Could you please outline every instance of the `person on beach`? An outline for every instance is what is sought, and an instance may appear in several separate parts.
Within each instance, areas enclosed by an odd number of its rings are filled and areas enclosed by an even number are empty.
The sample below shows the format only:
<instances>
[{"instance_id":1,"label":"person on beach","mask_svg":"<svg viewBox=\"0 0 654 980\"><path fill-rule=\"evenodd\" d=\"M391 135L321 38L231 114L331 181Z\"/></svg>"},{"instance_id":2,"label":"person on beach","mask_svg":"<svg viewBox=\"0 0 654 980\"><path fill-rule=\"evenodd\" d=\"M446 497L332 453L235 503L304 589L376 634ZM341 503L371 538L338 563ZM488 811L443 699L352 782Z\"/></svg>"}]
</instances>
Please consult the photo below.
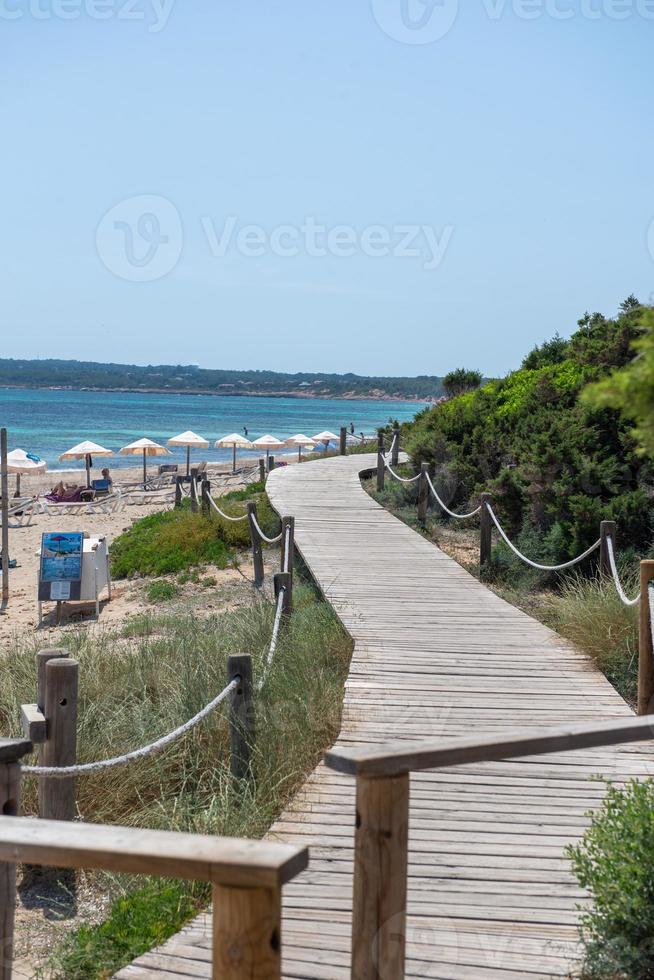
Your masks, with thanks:
<instances>
[{"instance_id":1,"label":"person on beach","mask_svg":"<svg viewBox=\"0 0 654 980\"><path fill-rule=\"evenodd\" d=\"M354 424L352 421L350 424L350 434L352 434L353 435L355 431Z\"/></svg>"},{"instance_id":2,"label":"person on beach","mask_svg":"<svg viewBox=\"0 0 654 980\"><path fill-rule=\"evenodd\" d=\"M103 480L107 480L109 489L111 489L113 482L110 472L109 468L106 467L101 470Z\"/></svg>"},{"instance_id":3,"label":"person on beach","mask_svg":"<svg viewBox=\"0 0 654 980\"><path fill-rule=\"evenodd\" d=\"M247 439L248 436L248 429L245 425L243 428L244 434Z\"/></svg>"}]
</instances>

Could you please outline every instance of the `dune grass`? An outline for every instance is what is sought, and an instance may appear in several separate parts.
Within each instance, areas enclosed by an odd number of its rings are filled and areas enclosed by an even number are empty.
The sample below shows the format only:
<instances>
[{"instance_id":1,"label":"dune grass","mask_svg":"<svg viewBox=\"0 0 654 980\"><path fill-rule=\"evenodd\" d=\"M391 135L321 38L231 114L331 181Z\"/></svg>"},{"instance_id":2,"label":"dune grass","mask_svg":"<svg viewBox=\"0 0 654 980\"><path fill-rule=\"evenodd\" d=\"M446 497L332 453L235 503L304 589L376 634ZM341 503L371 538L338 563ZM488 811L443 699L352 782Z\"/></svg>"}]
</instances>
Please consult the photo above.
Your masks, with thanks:
<instances>
[{"instance_id":1,"label":"dune grass","mask_svg":"<svg viewBox=\"0 0 654 980\"><path fill-rule=\"evenodd\" d=\"M282 632L273 668L256 704L259 738L254 755L255 781L246 792L236 792L229 769L228 734L224 708L219 710L159 755L78 779L77 798L80 817L91 821L235 836L262 836L339 731L343 688L352 644L330 608L310 585L297 583L294 610L287 628ZM255 678L259 674L271 634L274 606L262 600L249 608L207 618L162 615L133 617L120 631L65 633L61 639L80 663L78 754L79 762L108 758L148 743L190 718L226 684L226 655L246 651L253 655ZM148 881L134 892L135 880L120 881L119 887L126 890L102 926L85 926L66 939L42 974L60 980L95 980L109 976L123 964L176 930L207 899L206 888L186 883ZM0 690L0 725L6 734L19 735L19 704L33 700L35 679L34 656L37 645L33 640L9 652L3 661L5 682ZM36 781L24 779L23 812L36 813Z\"/></svg>"}]
</instances>

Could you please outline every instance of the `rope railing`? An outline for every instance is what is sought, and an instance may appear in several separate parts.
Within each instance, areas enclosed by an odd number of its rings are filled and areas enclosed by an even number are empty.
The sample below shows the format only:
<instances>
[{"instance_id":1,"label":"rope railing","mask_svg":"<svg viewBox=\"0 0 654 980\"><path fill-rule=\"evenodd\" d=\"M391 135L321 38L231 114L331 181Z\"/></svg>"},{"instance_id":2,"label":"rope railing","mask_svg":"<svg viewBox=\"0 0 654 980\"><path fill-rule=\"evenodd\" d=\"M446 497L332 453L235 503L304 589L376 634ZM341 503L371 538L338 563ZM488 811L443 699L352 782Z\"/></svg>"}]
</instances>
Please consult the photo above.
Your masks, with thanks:
<instances>
[{"instance_id":1,"label":"rope railing","mask_svg":"<svg viewBox=\"0 0 654 980\"><path fill-rule=\"evenodd\" d=\"M87 775L115 767L124 765L138 758L143 758L157 753L182 735L196 726L224 701L228 694L238 686L239 678L234 678L222 691L189 720L164 736L145 746L112 758L95 762L69 766L23 766L21 771L33 775L60 778L70 777L78 775Z\"/></svg>"},{"instance_id":2,"label":"rope railing","mask_svg":"<svg viewBox=\"0 0 654 980\"><path fill-rule=\"evenodd\" d=\"M486 502L486 507L495 525L503 540L514 554L529 566L542 571L557 571L566 569L579 563L585 559L599 547L601 543L601 538L578 556L564 563L556 565L544 565L536 562L530 559L521 552L510 540L502 527L491 506L490 503Z\"/></svg>"},{"instance_id":3,"label":"rope railing","mask_svg":"<svg viewBox=\"0 0 654 980\"><path fill-rule=\"evenodd\" d=\"M276 611L271 638L266 658L264 662L264 667L262 675L257 682L255 686L258 692L262 689L268 676L275 655L282 618L285 594L286 588L282 587L279 592L277 599Z\"/></svg>"},{"instance_id":4,"label":"rope railing","mask_svg":"<svg viewBox=\"0 0 654 980\"><path fill-rule=\"evenodd\" d=\"M618 596L625 606L635 606L640 600L641 594L640 591L635 598L629 599L623 589L620 579L616 563L613 545L613 540L609 534L606 538L606 549L611 573Z\"/></svg>"},{"instance_id":5,"label":"rope railing","mask_svg":"<svg viewBox=\"0 0 654 980\"><path fill-rule=\"evenodd\" d=\"M259 525L255 515L254 514L250 517L255 528L261 539L270 544L274 544L281 541L282 535L281 530L278 535L274 537L270 537L266 536Z\"/></svg>"},{"instance_id":6,"label":"rope railing","mask_svg":"<svg viewBox=\"0 0 654 980\"><path fill-rule=\"evenodd\" d=\"M421 478L419 473L413 477L409 478L405 478L396 473L389 462L386 456L384 460L386 467L393 477L399 482L407 484L410 484Z\"/></svg>"},{"instance_id":7,"label":"rope railing","mask_svg":"<svg viewBox=\"0 0 654 980\"><path fill-rule=\"evenodd\" d=\"M450 516L457 519L463 519L470 518L477 515L481 510L481 505L476 508L472 511L467 513L456 513L449 509L437 492L430 478L428 473L426 473L426 479L431 492L439 506Z\"/></svg>"},{"instance_id":8,"label":"rope railing","mask_svg":"<svg viewBox=\"0 0 654 980\"><path fill-rule=\"evenodd\" d=\"M226 513L220 509L210 494L207 497L209 504L220 517L229 521L238 522L247 519L248 515L246 514L238 516L233 516Z\"/></svg>"}]
</instances>

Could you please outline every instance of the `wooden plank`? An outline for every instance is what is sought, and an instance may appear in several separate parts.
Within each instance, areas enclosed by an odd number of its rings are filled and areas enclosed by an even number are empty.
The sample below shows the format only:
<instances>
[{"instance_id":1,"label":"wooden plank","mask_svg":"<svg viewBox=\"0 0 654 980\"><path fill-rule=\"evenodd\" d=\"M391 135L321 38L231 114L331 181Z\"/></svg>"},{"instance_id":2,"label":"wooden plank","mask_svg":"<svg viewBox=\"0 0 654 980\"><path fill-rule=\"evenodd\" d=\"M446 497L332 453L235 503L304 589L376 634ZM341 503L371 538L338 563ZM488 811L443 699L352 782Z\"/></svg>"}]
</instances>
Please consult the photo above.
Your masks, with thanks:
<instances>
[{"instance_id":1,"label":"wooden plank","mask_svg":"<svg viewBox=\"0 0 654 980\"><path fill-rule=\"evenodd\" d=\"M148 874L206 881L233 887L275 887L289 880L306 867L309 855L304 847L274 843L122 827L0 816L0 861L25 862L71 868L91 868L125 873Z\"/></svg>"}]
</instances>

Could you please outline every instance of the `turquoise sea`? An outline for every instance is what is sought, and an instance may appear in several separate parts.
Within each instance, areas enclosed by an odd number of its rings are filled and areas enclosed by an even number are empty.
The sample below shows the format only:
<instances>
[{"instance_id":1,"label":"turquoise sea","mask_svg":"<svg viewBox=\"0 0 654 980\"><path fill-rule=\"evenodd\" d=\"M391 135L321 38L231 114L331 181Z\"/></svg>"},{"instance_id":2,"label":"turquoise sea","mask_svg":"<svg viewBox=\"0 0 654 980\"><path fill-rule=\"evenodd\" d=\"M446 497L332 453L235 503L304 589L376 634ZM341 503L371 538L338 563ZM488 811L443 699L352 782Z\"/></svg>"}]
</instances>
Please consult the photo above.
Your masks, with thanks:
<instances>
[{"instance_id":1,"label":"turquoise sea","mask_svg":"<svg viewBox=\"0 0 654 980\"><path fill-rule=\"evenodd\" d=\"M46 460L50 469L79 468L80 464L59 462L58 455L86 438L115 451L136 439L147 437L164 444L169 437L190 429L210 440L212 449L195 452L195 458L211 461L231 460L231 450L213 449L213 442L223 435L248 427L248 438L253 439L268 433L283 439L299 432L311 436L325 429L338 433L340 426L353 422L357 433L371 434L390 419L410 420L424 405L414 402L400 402L262 397L238 397L186 394L137 393L0 388L0 425L8 429L9 449L22 448ZM113 468L138 465L139 458L117 455L105 462ZM174 449L166 461L183 462L186 451ZM242 453L255 460L258 453Z\"/></svg>"}]
</instances>

